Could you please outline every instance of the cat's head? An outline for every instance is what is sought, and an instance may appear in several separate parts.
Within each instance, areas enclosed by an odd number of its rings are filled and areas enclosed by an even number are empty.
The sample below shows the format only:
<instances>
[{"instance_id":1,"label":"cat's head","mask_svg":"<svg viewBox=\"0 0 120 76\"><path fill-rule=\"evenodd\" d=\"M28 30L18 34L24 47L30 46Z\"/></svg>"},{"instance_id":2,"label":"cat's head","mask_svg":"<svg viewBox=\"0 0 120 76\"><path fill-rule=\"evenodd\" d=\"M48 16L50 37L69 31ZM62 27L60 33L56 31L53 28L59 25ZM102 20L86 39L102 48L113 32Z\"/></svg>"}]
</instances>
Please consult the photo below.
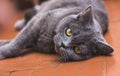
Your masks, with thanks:
<instances>
[{"instance_id":1,"label":"cat's head","mask_svg":"<svg viewBox=\"0 0 120 76\"><path fill-rule=\"evenodd\" d=\"M93 15L92 8L90 5L89 7L80 13L79 14L71 15L66 17L60 21L57 28L56 29L56 34L54 38L54 40L56 51L61 56L60 59L62 61L67 61L71 60L73 61L80 60L84 60L92 57L98 55L108 55L113 52L113 48L109 45L108 45L103 36L102 30L99 24L95 19Z\"/></svg>"}]
</instances>

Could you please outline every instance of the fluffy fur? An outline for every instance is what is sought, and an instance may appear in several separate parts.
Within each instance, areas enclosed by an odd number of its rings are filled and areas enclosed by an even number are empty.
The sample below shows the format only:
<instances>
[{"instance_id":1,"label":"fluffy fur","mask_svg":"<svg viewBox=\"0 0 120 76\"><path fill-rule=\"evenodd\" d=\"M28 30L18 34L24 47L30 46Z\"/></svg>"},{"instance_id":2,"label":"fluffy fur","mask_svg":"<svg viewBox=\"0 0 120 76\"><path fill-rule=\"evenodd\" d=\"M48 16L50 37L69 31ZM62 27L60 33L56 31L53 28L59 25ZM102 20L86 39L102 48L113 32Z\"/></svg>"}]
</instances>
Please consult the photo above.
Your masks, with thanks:
<instances>
[{"instance_id":1,"label":"fluffy fur","mask_svg":"<svg viewBox=\"0 0 120 76\"><path fill-rule=\"evenodd\" d=\"M60 61L64 62L72 60L73 61L79 60L83 60L99 55L108 55L113 52L113 48L109 45L108 44L104 38L103 35L108 29L108 23L109 23L107 10L101 0L51 0L44 3L39 7L41 9L33 9L29 10L29 12L25 14L25 18L20 23L16 24L16 28L20 30L21 30L17 37L10 41L3 43L1 40L0 55L0 59L4 59L10 57L16 56L18 54L24 49L28 47L41 52L50 53L58 53L60 56ZM68 29L69 27L72 31L72 35L71 36L67 36L66 33L66 29ZM76 47L81 50L79 51L82 53L77 54L74 49Z\"/></svg>"}]
</instances>

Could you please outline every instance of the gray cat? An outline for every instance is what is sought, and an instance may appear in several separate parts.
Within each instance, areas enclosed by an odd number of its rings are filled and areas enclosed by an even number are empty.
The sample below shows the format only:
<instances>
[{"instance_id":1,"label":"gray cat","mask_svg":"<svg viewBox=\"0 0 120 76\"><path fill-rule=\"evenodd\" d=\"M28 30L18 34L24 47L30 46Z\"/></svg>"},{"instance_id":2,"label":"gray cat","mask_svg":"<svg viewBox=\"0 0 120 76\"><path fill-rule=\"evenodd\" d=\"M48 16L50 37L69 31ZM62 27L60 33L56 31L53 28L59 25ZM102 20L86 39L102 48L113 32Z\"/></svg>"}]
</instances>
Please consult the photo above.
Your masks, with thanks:
<instances>
[{"instance_id":1,"label":"gray cat","mask_svg":"<svg viewBox=\"0 0 120 76\"><path fill-rule=\"evenodd\" d=\"M46 2L41 5L39 10L37 14L35 12L27 21L25 25L24 21L25 23L25 20L23 20L21 25L16 25L16 29L18 27L22 27L20 33L17 35L18 36L11 41L1 41L0 46L0 59L3 59L15 56L19 54L22 50L29 47L31 49L46 53L58 53L60 56L60 60L61 62L74 61L89 59L89 58L100 55L108 55L113 52L113 48L107 43L103 36L107 31L108 29L108 14L104 5L101 0L51 0Z\"/></svg>"}]
</instances>

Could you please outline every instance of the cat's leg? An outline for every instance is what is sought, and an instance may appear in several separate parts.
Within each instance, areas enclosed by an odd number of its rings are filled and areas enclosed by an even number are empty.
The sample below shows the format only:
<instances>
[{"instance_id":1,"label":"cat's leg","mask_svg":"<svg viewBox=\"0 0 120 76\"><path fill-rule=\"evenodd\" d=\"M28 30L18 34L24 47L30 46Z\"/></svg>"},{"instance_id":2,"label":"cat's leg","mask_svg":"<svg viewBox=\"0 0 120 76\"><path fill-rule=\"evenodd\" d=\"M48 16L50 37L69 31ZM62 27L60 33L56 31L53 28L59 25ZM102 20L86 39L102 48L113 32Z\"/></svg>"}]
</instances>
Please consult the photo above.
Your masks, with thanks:
<instances>
[{"instance_id":1,"label":"cat's leg","mask_svg":"<svg viewBox=\"0 0 120 76\"><path fill-rule=\"evenodd\" d=\"M26 11L23 19L19 20L15 23L15 29L18 30L18 31L23 29L26 25L32 18L32 17L36 15L40 9L40 5L36 5L35 7L30 9Z\"/></svg>"},{"instance_id":2,"label":"cat's leg","mask_svg":"<svg viewBox=\"0 0 120 76\"><path fill-rule=\"evenodd\" d=\"M25 26L23 30L19 33L17 37L8 43L0 47L0 59L2 59L15 56L19 54L21 50L29 46L35 41L37 37L36 38L38 30L36 29L37 27L35 26L38 26L33 24L37 22L34 21L37 21L38 18L34 18L26 25L28 26Z\"/></svg>"},{"instance_id":3,"label":"cat's leg","mask_svg":"<svg viewBox=\"0 0 120 76\"><path fill-rule=\"evenodd\" d=\"M22 50L23 49L24 49L29 46L34 45L35 45L38 40L38 39L43 32L46 32L47 29L53 29L55 28L55 24L59 21L60 18L61 20L61 16L59 17L55 17L57 16L52 14L54 14L54 11L49 11L51 12L43 13L39 13L30 20L27 24L20 32L17 36L16 38L15 38L9 43L0 47L0 59L4 59L6 58L15 56L19 54ZM52 27L46 28L49 26L53 25L52 26L54 25L54 27L50 28ZM51 23L52 22L54 23Z\"/></svg>"},{"instance_id":4,"label":"cat's leg","mask_svg":"<svg viewBox=\"0 0 120 76\"><path fill-rule=\"evenodd\" d=\"M23 29L32 18L35 14L36 16L36 12L37 13L35 9L31 9L27 10L24 16L24 19L18 20L15 24L15 29L18 30L18 31Z\"/></svg>"},{"instance_id":5,"label":"cat's leg","mask_svg":"<svg viewBox=\"0 0 120 76\"><path fill-rule=\"evenodd\" d=\"M6 44L10 43L10 40L0 40L0 46L6 45Z\"/></svg>"},{"instance_id":6,"label":"cat's leg","mask_svg":"<svg viewBox=\"0 0 120 76\"><path fill-rule=\"evenodd\" d=\"M0 40L0 47L7 44L11 42L11 40ZM25 47L27 48L32 48L34 46L30 45L28 46Z\"/></svg>"},{"instance_id":7,"label":"cat's leg","mask_svg":"<svg viewBox=\"0 0 120 76\"><path fill-rule=\"evenodd\" d=\"M23 19L19 20L15 23L15 29L18 31L23 29L32 18L36 13L36 10L32 9L28 9L30 10L27 10L25 14Z\"/></svg>"}]
</instances>

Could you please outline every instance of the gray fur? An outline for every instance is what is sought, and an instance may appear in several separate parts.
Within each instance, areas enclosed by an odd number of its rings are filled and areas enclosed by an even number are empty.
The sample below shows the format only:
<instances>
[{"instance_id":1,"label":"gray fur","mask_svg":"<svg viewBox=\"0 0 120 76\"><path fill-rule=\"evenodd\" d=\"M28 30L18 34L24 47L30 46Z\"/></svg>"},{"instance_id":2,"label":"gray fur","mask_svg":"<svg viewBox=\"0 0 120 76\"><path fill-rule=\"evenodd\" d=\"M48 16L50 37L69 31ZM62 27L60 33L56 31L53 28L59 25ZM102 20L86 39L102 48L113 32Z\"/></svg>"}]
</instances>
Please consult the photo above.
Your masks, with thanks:
<instances>
[{"instance_id":1,"label":"gray fur","mask_svg":"<svg viewBox=\"0 0 120 76\"><path fill-rule=\"evenodd\" d=\"M18 37L14 38L11 42L5 44L0 47L0 59L4 59L10 57L18 55L22 49L24 49L28 47L31 47L32 49L47 53L58 53L60 56L60 60L62 61L66 61L73 60L71 61L80 60L84 60L92 57L98 55L106 55L110 54L113 50L111 46L109 46L103 36L103 34L107 31L108 27L108 14L101 0L53 0L46 2L41 5L40 10L35 16L30 19L30 20L24 27L17 36ZM73 30L73 34L71 37L67 37L65 34L65 29L69 27ZM73 50L74 47L79 47L80 51L81 49L81 54L76 54ZM22 25L21 25L22 27L24 26Z\"/></svg>"}]
</instances>

